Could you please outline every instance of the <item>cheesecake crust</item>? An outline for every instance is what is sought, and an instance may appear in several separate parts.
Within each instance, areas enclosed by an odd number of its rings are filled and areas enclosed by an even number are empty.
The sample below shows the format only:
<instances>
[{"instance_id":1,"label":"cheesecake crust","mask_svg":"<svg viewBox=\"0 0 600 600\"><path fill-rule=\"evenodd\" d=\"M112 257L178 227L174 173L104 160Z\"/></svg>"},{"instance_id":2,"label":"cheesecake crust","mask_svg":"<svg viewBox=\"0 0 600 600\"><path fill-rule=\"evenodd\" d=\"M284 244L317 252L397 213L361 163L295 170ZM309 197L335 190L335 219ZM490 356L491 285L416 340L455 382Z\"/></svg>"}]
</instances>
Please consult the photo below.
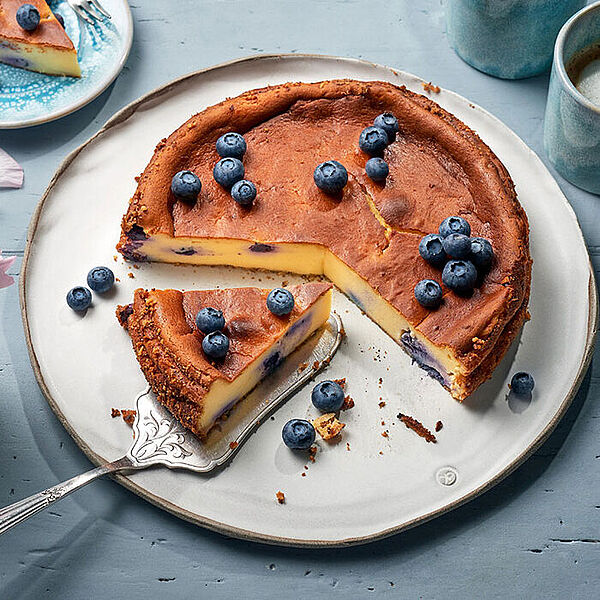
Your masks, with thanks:
<instances>
[{"instance_id":1,"label":"cheesecake crust","mask_svg":"<svg viewBox=\"0 0 600 600\"><path fill-rule=\"evenodd\" d=\"M512 180L500 160L473 131L430 99L385 82L371 81L335 80L316 83L291 83L251 91L202 111L158 144L152 160L142 174L122 224L122 234L118 248L127 258L143 259L143 240L153 237L240 240L277 250L277 243L309 244L327 249L351 269L407 320L410 326L437 347L447 350L458 362L464 382L463 392L452 392L460 400L488 376L489 367L498 363L518 331L511 325L523 322L528 300L531 274L527 218L517 199ZM423 278L441 280L440 273L417 254L420 237L436 231L441 221L449 215L463 215L470 223L473 236L487 237L495 250L495 261L482 283L469 298L460 297L444 287L443 306L433 311L422 308L413 296L414 285ZM212 168L219 158L215 149L216 138L229 130L244 134L249 149L244 158L246 177L258 186L258 198L251 210L240 208L212 178ZM393 112L400 122L400 133L383 155L391 170L384 185L371 181L363 171L368 156L358 148L358 134L381 112ZM349 181L342 194L332 198L315 187L312 176L315 165L327 159L339 160L348 169ZM175 199L169 190L172 175L183 168L195 171L204 187L194 207Z\"/></svg>"}]
</instances>

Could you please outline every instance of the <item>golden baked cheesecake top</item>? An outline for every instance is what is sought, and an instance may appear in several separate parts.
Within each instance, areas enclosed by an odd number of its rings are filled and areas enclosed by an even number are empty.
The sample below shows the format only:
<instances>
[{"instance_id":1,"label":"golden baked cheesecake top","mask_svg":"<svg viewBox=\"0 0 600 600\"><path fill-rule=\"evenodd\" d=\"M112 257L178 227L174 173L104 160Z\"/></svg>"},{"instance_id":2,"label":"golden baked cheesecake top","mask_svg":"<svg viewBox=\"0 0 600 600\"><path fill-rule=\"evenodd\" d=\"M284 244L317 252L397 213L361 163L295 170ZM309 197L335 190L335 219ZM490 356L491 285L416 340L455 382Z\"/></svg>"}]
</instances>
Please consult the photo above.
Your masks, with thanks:
<instances>
[{"instance_id":1,"label":"golden baked cheesecake top","mask_svg":"<svg viewBox=\"0 0 600 600\"><path fill-rule=\"evenodd\" d=\"M385 82L338 80L315 83L290 83L251 91L208 108L190 119L167 138L161 141L142 175L123 221L119 249L127 258L210 263L210 257L191 247L196 256L166 257L150 250L163 243L191 244L195 240L245 240L251 252L265 252L263 268L288 246L322 248L325 256L334 255L406 319L409 327L437 346L446 348L455 356L465 374L476 369L492 349L508 323L528 301L531 268L527 218L516 197L512 180L502 163L471 129L430 99ZM424 309L414 297L415 284L422 279L440 280L440 272L420 257L418 247L422 236L437 231L441 222L452 214L467 218L473 235L489 239L496 258L484 279L469 297L458 296L443 285L444 303L435 310ZM230 130L243 134L248 147L244 157L245 177L254 183L259 193L251 209L239 206L213 178L213 167L220 158L215 149L215 140ZM382 112L392 112L400 122L396 140L382 152L390 171L384 183L373 182L364 171L369 156L358 147L359 134ZM334 159L345 165L349 179L341 194L330 195L316 187L312 174L319 163ZM174 173L188 169L199 177L203 186L195 204L177 199L169 189ZM352 298L352 293L329 274L327 265L303 267L300 255L294 271L326 273Z\"/></svg>"},{"instance_id":2,"label":"golden baked cheesecake top","mask_svg":"<svg viewBox=\"0 0 600 600\"><path fill-rule=\"evenodd\" d=\"M294 298L294 307L289 314L278 316L269 311L266 302L270 290L251 287L194 291L136 289L132 305L118 307L116 316L128 332L142 370L158 397L186 427L202 435L208 431L216 419L244 396L263 378L276 368L284 358L328 319L331 305L331 284L318 282L286 287ZM225 322L223 333L229 338L229 349L222 359L215 360L208 358L203 349L202 342L205 336L198 328L195 320L199 311L207 306L222 312Z\"/></svg>"}]
</instances>

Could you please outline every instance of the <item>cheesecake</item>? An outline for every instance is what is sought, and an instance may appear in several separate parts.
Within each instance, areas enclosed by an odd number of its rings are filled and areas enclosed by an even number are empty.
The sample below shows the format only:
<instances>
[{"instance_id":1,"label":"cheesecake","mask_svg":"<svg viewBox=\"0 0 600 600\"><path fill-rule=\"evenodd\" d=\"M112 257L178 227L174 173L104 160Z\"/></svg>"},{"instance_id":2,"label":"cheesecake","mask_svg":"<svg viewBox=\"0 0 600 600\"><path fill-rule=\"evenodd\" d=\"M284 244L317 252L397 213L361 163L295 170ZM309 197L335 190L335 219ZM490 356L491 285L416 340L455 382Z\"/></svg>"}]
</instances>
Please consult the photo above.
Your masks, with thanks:
<instances>
[{"instance_id":1,"label":"cheesecake","mask_svg":"<svg viewBox=\"0 0 600 600\"><path fill-rule=\"evenodd\" d=\"M204 437L219 418L228 411L263 379L271 374L289 354L327 321L330 315L332 286L328 282L288 286L294 298L294 307L289 314L281 316L274 315L267 307L268 290L253 287L196 291L158 290L135 290L133 304L117 307L117 318L129 334L141 369L157 397L183 425L200 437ZM229 338L229 350L223 359L211 360L206 356L202 347L203 334L198 330L195 320L199 311L206 306L220 310L225 318L224 334Z\"/></svg>"},{"instance_id":2,"label":"cheesecake","mask_svg":"<svg viewBox=\"0 0 600 600\"><path fill-rule=\"evenodd\" d=\"M80 77L81 73L76 51L72 42L61 25L52 12L45 0L32 0L28 2L38 9L40 16L40 23L34 31L27 31L19 26L16 19L17 10L24 3L20 0L0 0L0 62L13 66L50 75L63 75L75 77Z\"/></svg>"},{"instance_id":3,"label":"cheesecake","mask_svg":"<svg viewBox=\"0 0 600 600\"><path fill-rule=\"evenodd\" d=\"M199 112L157 145L152 159L138 179L138 184L122 222L122 233L117 248L127 260L245 267L326 276L459 401L466 399L492 373L526 319L531 277L528 221L505 166L476 133L429 98L382 81L332 80L315 83L291 83L250 91ZM443 286L442 305L433 311L420 305L413 294L416 283L424 279L440 280L440 271L420 257L418 247L423 235L437 231L441 222L452 214L467 218L473 236L487 237L494 249L494 263L470 296L460 296ZM214 181L213 168L220 158L215 147L216 140L230 130L243 135L248 149L243 158L246 178L254 182L259 194L251 207L238 206L228 191ZM364 170L369 156L358 147L360 132L383 112L391 112L399 121L399 133L382 153L390 171L384 183L371 180ZM347 169L348 180L341 194L329 194L316 187L312 172L319 163L334 159ZM175 173L190 169L203 183L196 202L183 201L174 196L169 186Z\"/></svg>"}]
</instances>

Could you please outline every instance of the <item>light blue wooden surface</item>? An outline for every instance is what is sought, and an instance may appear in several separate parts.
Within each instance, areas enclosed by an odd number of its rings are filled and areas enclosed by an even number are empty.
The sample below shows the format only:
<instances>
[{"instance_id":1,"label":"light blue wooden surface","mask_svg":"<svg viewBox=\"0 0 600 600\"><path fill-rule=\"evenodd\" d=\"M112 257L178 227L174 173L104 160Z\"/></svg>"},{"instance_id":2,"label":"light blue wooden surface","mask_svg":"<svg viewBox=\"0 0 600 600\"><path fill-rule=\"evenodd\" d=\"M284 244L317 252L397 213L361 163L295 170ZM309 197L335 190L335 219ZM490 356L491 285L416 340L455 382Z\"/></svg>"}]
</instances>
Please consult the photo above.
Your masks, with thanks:
<instances>
[{"instance_id":1,"label":"light blue wooden surface","mask_svg":"<svg viewBox=\"0 0 600 600\"><path fill-rule=\"evenodd\" d=\"M572 407L548 442L524 465L493 490L464 507L423 526L375 544L343 550L290 550L237 541L197 528L155 508L110 481L98 481L0 538L0 598L19 598L227 598L368 598L381 596L415 598L599 598L600 592L600 367L597 356ZM495 80L468 67L447 46L441 0L307 0L303 2L283 0L176 0L140 0L132 3L136 34L129 62L113 86L89 106L64 119L28 130L0 132L0 144L25 167L25 187L17 191L0 191L0 248L19 257L12 270L18 276L28 221L51 176L65 155L93 134L117 109L149 90L189 71L253 53L310 52L360 57L406 70L460 93L498 116L542 156L542 122L548 76L513 82ZM91 467L59 423L41 395L29 364L20 318L16 285L0 292L0 504L7 504ZM596 270L600 268L600 198L576 189L557 176L558 182L578 214ZM68 256L57 257L57 268L68 268Z\"/></svg>"}]
</instances>

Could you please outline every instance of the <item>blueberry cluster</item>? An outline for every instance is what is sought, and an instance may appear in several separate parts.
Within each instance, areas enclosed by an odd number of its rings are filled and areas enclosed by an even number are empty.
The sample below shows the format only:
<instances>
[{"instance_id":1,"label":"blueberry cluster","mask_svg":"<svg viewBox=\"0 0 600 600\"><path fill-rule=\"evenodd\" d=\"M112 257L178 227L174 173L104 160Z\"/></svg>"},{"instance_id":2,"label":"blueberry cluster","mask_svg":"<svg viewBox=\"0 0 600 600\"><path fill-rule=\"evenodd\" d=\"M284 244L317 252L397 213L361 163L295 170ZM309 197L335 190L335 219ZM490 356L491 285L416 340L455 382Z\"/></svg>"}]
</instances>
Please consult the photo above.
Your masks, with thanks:
<instances>
[{"instance_id":1,"label":"blueberry cluster","mask_svg":"<svg viewBox=\"0 0 600 600\"><path fill-rule=\"evenodd\" d=\"M222 330L225 326L225 320L222 311L211 307L204 307L197 313L195 321L198 330L204 334L202 341L202 348L204 353L208 358L217 360L224 358L229 349L230 342L228 336L224 334Z\"/></svg>"},{"instance_id":2,"label":"blueberry cluster","mask_svg":"<svg viewBox=\"0 0 600 600\"><path fill-rule=\"evenodd\" d=\"M87 276L87 285L95 292L101 294L105 293L113 287L115 280L113 272L107 267L100 266L90 270ZM91 306L92 302L92 293L86 286L78 286L71 289L66 296L67 303L70 308L77 312L83 312Z\"/></svg>"},{"instance_id":3,"label":"blueberry cluster","mask_svg":"<svg viewBox=\"0 0 600 600\"><path fill-rule=\"evenodd\" d=\"M389 167L386 161L382 157L383 152L387 146L394 142L399 129L399 124L397 118L390 112L379 114L374 120L374 124L364 129L361 133L359 139L359 145L360 149L371 156L365 166L366 174L374 181L380 182L385 181L389 173Z\"/></svg>"},{"instance_id":4,"label":"blueberry cluster","mask_svg":"<svg viewBox=\"0 0 600 600\"><path fill-rule=\"evenodd\" d=\"M469 224L463 217L452 216L447 218L441 223L438 234L429 234L423 237L419 244L419 254L434 267L442 269L442 274L441 278L444 285L458 294L466 295L472 291L476 285L479 277L483 276L490 267L494 257L492 246L487 239L479 237L470 238L471 228ZM415 297L424 307L433 308L438 307L442 300L442 289L438 282L431 280L422 280L415 286Z\"/></svg>"},{"instance_id":5,"label":"blueberry cluster","mask_svg":"<svg viewBox=\"0 0 600 600\"><path fill-rule=\"evenodd\" d=\"M247 148L246 142L241 134L234 132L230 132L220 136L216 143L216 149L218 153L222 158L215 164L213 171L213 175L216 182L223 187L229 190L233 199L242 206L251 206L257 195L257 190L255 185L250 181L244 179L245 173L245 169L242 160Z\"/></svg>"},{"instance_id":6,"label":"blueberry cluster","mask_svg":"<svg viewBox=\"0 0 600 600\"><path fill-rule=\"evenodd\" d=\"M336 412L340 410L344 401L344 392L341 386L333 381L327 380L321 382L314 387L311 394L312 403L319 410L324 413ZM282 431L282 438L285 445L292 449L308 449L314 442L316 436L314 426L308 420L300 419L292 419L285 424Z\"/></svg>"}]
</instances>

